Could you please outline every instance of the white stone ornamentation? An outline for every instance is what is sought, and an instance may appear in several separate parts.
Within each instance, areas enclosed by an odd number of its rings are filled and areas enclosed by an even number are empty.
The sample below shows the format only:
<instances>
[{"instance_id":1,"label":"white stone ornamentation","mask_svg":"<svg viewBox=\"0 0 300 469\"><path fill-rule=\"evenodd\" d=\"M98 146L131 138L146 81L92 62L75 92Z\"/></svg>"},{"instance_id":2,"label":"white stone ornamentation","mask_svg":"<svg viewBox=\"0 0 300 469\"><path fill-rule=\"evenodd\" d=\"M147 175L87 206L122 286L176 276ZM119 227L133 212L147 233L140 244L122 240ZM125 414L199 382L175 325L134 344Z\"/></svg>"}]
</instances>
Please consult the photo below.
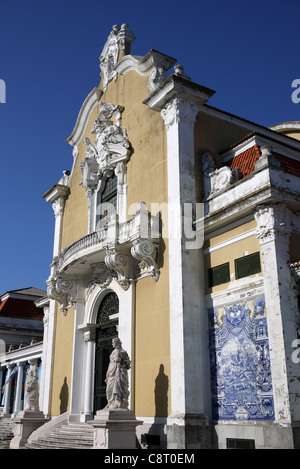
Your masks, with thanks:
<instances>
[{"instance_id":1,"label":"white stone ornamentation","mask_svg":"<svg viewBox=\"0 0 300 469\"><path fill-rule=\"evenodd\" d=\"M86 158L80 166L82 173L82 184L85 189L94 189L103 176L110 177L117 166L118 180L123 180L125 175L119 173L124 171L124 167L117 164L127 161L132 153L131 146L127 134L126 129L120 125L121 121L121 115L125 108L108 103L101 103L98 117L94 123L92 132L96 137L93 145L87 137L84 141L86 145ZM111 119L115 116L115 124Z\"/></svg>"},{"instance_id":2,"label":"white stone ornamentation","mask_svg":"<svg viewBox=\"0 0 300 469\"><path fill-rule=\"evenodd\" d=\"M110 248L112 249L108 249L105 258L105 263L109 269L117 274L117 278L116 279L120 286L125 290L129 288L131 281L131 273L132 265L131 259L129 254L124 251L118 250L114 248Z\"/></svg>"},{"instance_id":3,"label":"white stone ornamentation","mask_svg":"<svg viewBox=\"0 0 300 469\"><path fill-rule=\"evenodd\" d=\"M240 179L241 175L237 167L233 169L227 166L223 166L213 171L209 176L211 181L211 188L210 195L213 195L218 192L225 190Z\"/></svg>"},{"instance_id":4,"label":"white stone ornamentation","mask_svg":"<svg viewBox=\"0 0 300 469\"><path fill-rule=\"evenodd\" d=\"M291 215L289 210L284 203L280 203L272 206L260 206L254 215L255 219L257 223L257 236L260 242L264 242L280 238L286 238L289 236L291 229Z\"/></svg>"},{"instance_id":5,"label":"white stone ornamentation","mask_svg":"<svg viewBox=\"0 0 300 469\"><path fill-rule=\"evenodd\" d=\"M75 287L72 281L61 274L57 276L53 276L48 279L46 283L47 287L47 294L48 298L56 300L61 304L60 309L65 316L69 308L73 306L76 302Z\"/></svg>"},{"instance_id":6,"label":"white stone ornamentation","mask_svg":"<svg viewBox=\"0 0 300 469\"><path fill-rule=\"evenodd\" d=\"M158 280L160 275L158 267L158 244L154 243L150 240L137 240L131 249L131 253L134 258L138 260L138 266L140 270L140 276L151 275L154 281Z\"/></svg>"},{"instance_id":7,"label":"white stone ornamentation","mask_svg":"<svg viewBox=\"0 0 300 469\"><path fill-rule=\"evenodd\" d=\"M117 72L114 68L119 58L119 44L120 44L122 52L127 55L130 51L130 44L134 41L135 37L129 29L128 24L123 24L122 26L114 25L112 30L108 37L101 54L99 58L100 62L100 66L101 74L103 78L103 88L105 92L108 84L111 80L116 80Z\"/></svg>"},{"instance_id":8,"label":"white stone ornamentation","mask_svg":"<svg viewBox=\"0 0 300 469\"><path fill-rule=\"evenodd\" d=\"M161 115L164 121L166 128L169 129L173 125L181 121L185 122L187 124L193 126L199 110L199 107L195 104L191 102L178 98L174 98L174 99L168 102L161 112Z\"/></svg>"},{"instance_id":9,"label":"white stone ornamentation","mask_svg":"<svg viewBox=\"0 0 300 469\"><path fill-rule=\"evenodd\" d=\"M100 103L100 110L91 133L95 135L95 139L93 143L86 137L84 141L86 145L86 158L80 165L82 175L82 179L81 183L86 192L88 198L89 218L89 231L95 231L94 220L96 206L95 208L96 201L93 197L96 191L102 191L105 185L105 181L115 173L117 177L117 195L118 201L117 205L119 218L124 219L125 215L126 205L124 199L126 196L126 164L132 154L132 149L125 128L121 126L121 116L124 109L122 106L116 105L109 103Z\"/></svg>"},{"instance_id":10,"label":"white stone ornamentation","mask_svg":"<svg viewBox=\"0 0 300 469\"><path fill-rule=\"evenodd\" d=\"M105 262L99 262L101 263L93 264L91 265L92 271L92 277L88 283L87 288L87 297L91 293L94 288L98 286L102 289L102 288L106 288L111 283L113 276L109 270Z\"/></svg>"}]
</instances>

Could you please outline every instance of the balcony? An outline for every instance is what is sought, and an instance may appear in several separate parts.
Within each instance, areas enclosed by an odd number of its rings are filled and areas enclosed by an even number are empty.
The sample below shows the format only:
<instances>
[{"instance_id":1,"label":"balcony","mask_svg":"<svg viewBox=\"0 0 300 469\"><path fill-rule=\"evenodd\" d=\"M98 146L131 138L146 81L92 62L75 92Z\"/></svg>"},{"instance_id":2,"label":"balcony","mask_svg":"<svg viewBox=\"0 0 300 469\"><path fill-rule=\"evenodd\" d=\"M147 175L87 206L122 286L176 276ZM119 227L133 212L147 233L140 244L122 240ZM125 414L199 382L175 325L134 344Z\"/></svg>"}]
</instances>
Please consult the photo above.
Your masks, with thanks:
<instances>
[{"instance_id":1,"label":"balcony","mask_svg":"<svg viewBox=\"0 0 300 469\"><path fill-rule=\"evenodd\" d=\"M59 256L53 260L51 267L51 273L47 283L48 297L57 300L61 303L61 309L64 313L76 300L76 282L82 280L85 285L108 285L112 279L116 280L124 290L128 289L133 279L138 280L150 275L156 282L159 277L159 252L160 238L159 215L153 216L146 208L145 203L138 203L138 209L130 220L119 222L118 217L114 215L106 227L91 233L81 238L62 250Z\"/></svg>"}]
</instances>

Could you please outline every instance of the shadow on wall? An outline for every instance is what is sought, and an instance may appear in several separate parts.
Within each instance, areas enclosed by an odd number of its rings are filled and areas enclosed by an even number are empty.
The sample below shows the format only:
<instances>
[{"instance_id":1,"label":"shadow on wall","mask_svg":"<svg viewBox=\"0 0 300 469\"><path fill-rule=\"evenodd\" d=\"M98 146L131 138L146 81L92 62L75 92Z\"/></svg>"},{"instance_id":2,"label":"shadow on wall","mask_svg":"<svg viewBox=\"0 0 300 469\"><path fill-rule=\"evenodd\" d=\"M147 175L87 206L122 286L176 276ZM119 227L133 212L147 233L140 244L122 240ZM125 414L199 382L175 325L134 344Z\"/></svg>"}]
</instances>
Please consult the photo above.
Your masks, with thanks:
<instances>
[{"instance_id":1,"label":"shadow on wall","mask_svg":"<svg viewBox=\"0 0 300 469\"><path fill-rule=\"evenodd\" d=\"M60 401L60 414L61 414L65 413L68 409L69 395L69 388L67 382L67 377L65 377L64 380L63 385L62 385L59 397Z\"/></svg>"},{"instance_id":2,"label":"shadow on wall","mask_svg":"<svg viewBox=\"0 0 300 469\"><path fill-rule=\"evenodd\" d=\"M155 396L155 417L168 417L168 394L169 380L168 376L164 372L164 365L160 364L159 372L155 380L155 388L154 392Z\"/></svg>"},{"instance_id":3,"label":"shadow on wall","mask_svg":"<svg viewBox=\"0 0 300 469\"><path fill-rule=\"evenodd\" d=\"M164 372L164 365L160 363L159 372L155 380L154 396L155 398L155 414L153 423L149 429L148 433L141 435L141 439L142 447L149 449L151 448L155 449L166 447L166 436L164 432L164 425L166 424L168 413L168 396L169 380L168 376Z\"/></svg>"}]
</instances>

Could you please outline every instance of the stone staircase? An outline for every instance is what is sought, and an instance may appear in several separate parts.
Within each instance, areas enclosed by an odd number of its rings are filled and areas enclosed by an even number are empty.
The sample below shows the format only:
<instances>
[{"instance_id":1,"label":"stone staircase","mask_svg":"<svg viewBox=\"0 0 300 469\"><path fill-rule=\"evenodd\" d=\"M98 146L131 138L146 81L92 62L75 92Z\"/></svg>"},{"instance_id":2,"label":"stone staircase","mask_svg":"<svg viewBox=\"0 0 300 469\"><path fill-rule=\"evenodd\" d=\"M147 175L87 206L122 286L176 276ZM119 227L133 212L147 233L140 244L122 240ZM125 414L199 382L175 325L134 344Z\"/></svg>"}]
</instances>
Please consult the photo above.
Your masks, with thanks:
<instances>
[{"instance_id":1,"label":"stone staircase","mask_svg":"<svg viewBox=\"0 0 300 469\"><path fill-rule=\"evenodd\" d=\"M14 435L13 430L14 423L13 422L11 418L0 418L0 448L3 449L9 449L10 442Z\"/></svg>"},{"instance_id":2,"label":"stone staircase","mask_svg":"<svg viewBox=\"0 0 300 469\"><path fill-rule=\"evenodd\" d=\"M94 429L90 424L84 423L66 423L68 424L63 424L53 429L46 433L39 436L35 439L30 441L25 445L27 449L92 449L94 438Z\"/></svg>"}]
</instances>

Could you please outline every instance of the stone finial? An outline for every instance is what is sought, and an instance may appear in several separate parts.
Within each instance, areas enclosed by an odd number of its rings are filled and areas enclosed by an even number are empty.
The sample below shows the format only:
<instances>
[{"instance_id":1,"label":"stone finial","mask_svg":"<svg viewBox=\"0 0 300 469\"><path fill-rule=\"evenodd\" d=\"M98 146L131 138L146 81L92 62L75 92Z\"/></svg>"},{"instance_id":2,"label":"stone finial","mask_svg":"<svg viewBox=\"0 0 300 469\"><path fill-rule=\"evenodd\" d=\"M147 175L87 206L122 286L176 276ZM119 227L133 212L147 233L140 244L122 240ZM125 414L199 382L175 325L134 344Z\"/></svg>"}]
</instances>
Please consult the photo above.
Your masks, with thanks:
<instances>
[{"instance_id":1,"label":"stone finial","mask_svg":"<svg viewBox=\"0 0 300 469\"><path fill-rule=\"evenodd\" d=\"M187 73L184 73L184 67L182 65L178 64L174 66L174 74L177 76L179 76L186 79L190 80L192 79L185 74Z\"/></svg>"}]
</instances>

